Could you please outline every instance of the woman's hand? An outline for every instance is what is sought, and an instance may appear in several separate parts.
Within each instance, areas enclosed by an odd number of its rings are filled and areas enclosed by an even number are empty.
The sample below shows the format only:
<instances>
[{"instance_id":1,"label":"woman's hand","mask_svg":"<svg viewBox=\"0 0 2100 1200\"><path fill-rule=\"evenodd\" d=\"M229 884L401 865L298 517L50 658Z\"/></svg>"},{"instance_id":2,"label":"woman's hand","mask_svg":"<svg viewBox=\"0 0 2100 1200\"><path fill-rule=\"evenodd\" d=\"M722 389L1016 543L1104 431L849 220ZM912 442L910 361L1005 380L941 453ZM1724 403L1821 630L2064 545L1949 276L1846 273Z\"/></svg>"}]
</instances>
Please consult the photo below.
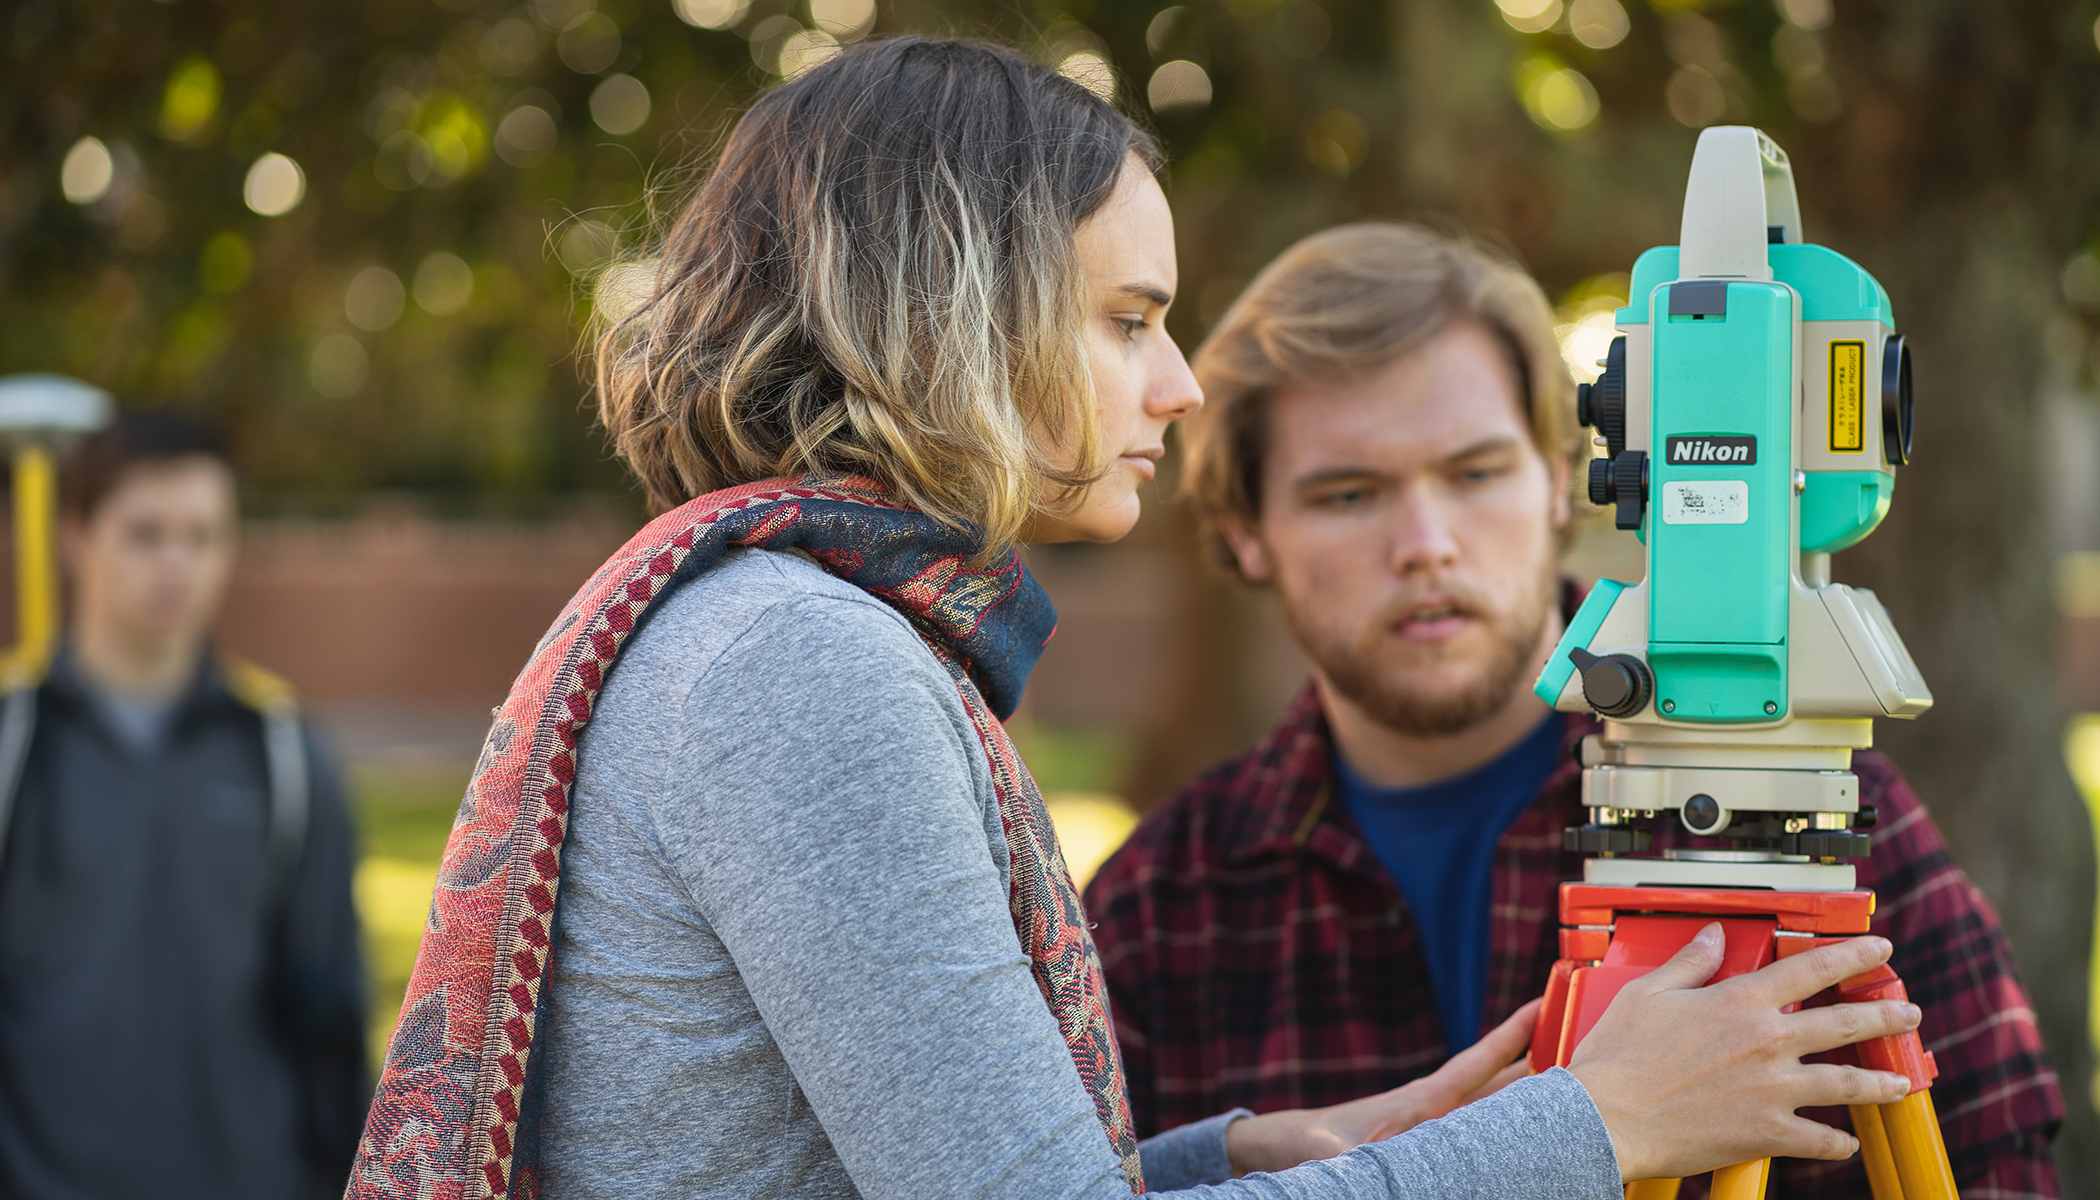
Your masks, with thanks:
<instances>
[{"instance_id":1,"label":"woman's hand","mask_svg":"<svg viewBox=\"0 0 2100 1200\"><path fill-rule=\"evenodd\" d=\"M1805 1106L1893 1103L1909 1091L1905 1076L1833 1064L1802 1064L1800 1058L1854 1042L1914 1030L1920 1018L1917 1006L1897 1001L1837 1005L1786 1013L1782 1009L1887 960L1892 948L1882 937L1863 937L1789 957L1753 973L1703 987L1722 961L1723 938L1718 924L1711 924L1662 967L1626 985L1578 1047L1568 1068L1584 1083L1605 1122L1625 1180L1680 1177L1747 1160L1780 1156L1841 1161L1859 1149L1852 1135L1796 1115Z\"/></svg>"},{"instance_id":2,"label":"woman's hand","mask_svg":"<svg viewBox=\"0 0 2100 1200\"><path fill-rule=\"evenodd\" d=\"M1227 1127L1226 1147L1234 1174L1282 1170L1302 1162L1333 1157L1357 1145L1388 1138L1491 1093L1528 1073L1527 1064L1518 1057L1527 1050L1541 1002L1536 1000L1523 1007L1482 1040L1455 1055L1433 1074L1380 1094L1327 1108L1281 1111L1235 1121Z\"/></svg>"}]
</instances>

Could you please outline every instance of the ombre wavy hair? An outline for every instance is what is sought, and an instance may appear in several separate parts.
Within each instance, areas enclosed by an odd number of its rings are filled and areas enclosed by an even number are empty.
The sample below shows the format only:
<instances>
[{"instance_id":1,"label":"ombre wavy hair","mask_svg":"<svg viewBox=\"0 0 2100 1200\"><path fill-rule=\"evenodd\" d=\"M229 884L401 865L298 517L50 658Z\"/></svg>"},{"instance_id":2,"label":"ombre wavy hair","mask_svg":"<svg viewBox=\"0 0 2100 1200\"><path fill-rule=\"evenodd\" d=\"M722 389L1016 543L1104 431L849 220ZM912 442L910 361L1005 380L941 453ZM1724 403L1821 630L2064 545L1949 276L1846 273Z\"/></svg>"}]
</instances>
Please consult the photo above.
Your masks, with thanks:
<instances>
[{"instance_id":1,"label":"ombre wavy hair","mask_svg":"<svg viewBox=\"0 0 2100 1200\"><path fill-rule=\"evenodd\" d=\"M1047 66L1001 48L963 40L902 37L857 45L761 97L735 126L716 163L656 247L648 299L597 330L596 385L601 422L659 510L730 485L817 470L870 475L902 501L948 523L981 529L987 558L1012 545L1033 513L1066 508L1098 474L1095 398L1083 345L1083 284L1074 249L1075 230L1105 203L1132 153L1156 172L1162 163L1155 142L1115 107Z\"/></svg>"}]
</instances>

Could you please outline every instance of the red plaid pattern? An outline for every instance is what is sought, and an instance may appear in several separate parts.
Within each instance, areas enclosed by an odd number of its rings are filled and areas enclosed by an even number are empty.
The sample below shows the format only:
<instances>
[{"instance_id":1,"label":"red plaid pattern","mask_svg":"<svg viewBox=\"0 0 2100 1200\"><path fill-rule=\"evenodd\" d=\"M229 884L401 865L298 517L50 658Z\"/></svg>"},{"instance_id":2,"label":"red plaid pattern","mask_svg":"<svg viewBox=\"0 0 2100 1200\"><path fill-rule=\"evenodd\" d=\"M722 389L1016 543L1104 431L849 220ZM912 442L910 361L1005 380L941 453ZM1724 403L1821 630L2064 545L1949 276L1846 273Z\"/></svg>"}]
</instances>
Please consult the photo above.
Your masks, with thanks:
<instances>
[{"instance_id":1,"label":"red plaid pattern","mask_svg":"<svg viewBox=\"0 0 2100 1200\"><path fill-rule=\"evenodd\" d=\"M1338 1103L1405 1083L1435 1069L1447 1058L1434 992L1411 911L1330 787L1330 734L1311 688L1257 747L1196 779L1150 815L1093 879L1085 897L1107 974L1139 1134L1147 1136L1239 1105L1261 1112ZM1879 810L1872 860L1860 864L1860 882L1880 896L1873 930L1895 943L1894 965L1925 1014L1921 1033L1942 1071L1933 1090L1954 1172L1965 1197L2056 1197L2060 1193L2048 1145L2064 1110L1996 913L1954 863L1929 815L1891 764L1876 752L1855 755L1864 801ZM1571 756L1498 843L1491 884L1490 958L1484 1029L1541 993L1557 953L1557 887L1580 876L1580 857L1561 850L1561 829L1581 821L1579 768ZM1868 1183L1858 1160L1829 1164L1783 1159L1774 1174L1774 1197L1869 1197ZM1588 717L1567 718L1569 744L1595 728ZM1843 1126L1842 1109L1807 1114ZM1686 1185L1685 1200L1706 1194L1703 1183Z\"/></svg>"}]
</instances>

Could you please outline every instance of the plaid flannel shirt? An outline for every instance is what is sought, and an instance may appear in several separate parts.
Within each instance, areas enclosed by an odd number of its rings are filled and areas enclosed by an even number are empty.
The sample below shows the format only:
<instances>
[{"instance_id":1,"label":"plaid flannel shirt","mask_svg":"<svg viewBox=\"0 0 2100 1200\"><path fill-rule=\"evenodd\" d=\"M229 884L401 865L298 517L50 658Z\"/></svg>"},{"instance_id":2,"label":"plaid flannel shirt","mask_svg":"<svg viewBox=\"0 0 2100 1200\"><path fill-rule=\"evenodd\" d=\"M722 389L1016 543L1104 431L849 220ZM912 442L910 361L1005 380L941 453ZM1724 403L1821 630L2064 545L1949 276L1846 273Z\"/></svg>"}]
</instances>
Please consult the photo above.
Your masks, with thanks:
<instances>
[{"instance_id":1,"label":"plaid flannel shirt","mask_svg":"<svg viewBox=\"0 0 2100 1200\"><path fill-rule=\"evenodd\" d=\"M1330 1105L1394 1087L1433 1071L1448 1058L1435 996L1412 912L1330 786L1331 735L1310 687L1257 747L1199 777L1148 816L1092 880L1085 897L1107 975L1140 1137L1240 1106L1259 1112ZM1872 930L1895 943L1894 965L1924 1013L1921 1031L1941 1070L1933 1090L1954 1172L1966 1200L2059 1195L2049 1144L2064 1112L2061 1097L1998 919L1989 902L1954 863L1928 813L1885 756L1864 751L1854 757L1864 802L1879 809L1871 859L1859 863L1859 883L1880 895ZM1579 768L1571 756L1547 781L1537 799L1500 837L1492 870L1490 944L1484 1030L1542 992L1557 953L1557 886L1580 875L1581 857L1562 850L1562 828L1583 821ZM1782 1159L1774 1173L1774 1197L1869 1197L1857 1156L1844 1164ZM1596 727L1590 717L1568 717L1569 745ZM1804 1114L1844 1128L1845 1112L1834 1108ZM1689 843L1658 831L1658 847ZM1686 1199L1705 1194L1703 1181L1686 1186Z\"/></svg>"}]
</instances>

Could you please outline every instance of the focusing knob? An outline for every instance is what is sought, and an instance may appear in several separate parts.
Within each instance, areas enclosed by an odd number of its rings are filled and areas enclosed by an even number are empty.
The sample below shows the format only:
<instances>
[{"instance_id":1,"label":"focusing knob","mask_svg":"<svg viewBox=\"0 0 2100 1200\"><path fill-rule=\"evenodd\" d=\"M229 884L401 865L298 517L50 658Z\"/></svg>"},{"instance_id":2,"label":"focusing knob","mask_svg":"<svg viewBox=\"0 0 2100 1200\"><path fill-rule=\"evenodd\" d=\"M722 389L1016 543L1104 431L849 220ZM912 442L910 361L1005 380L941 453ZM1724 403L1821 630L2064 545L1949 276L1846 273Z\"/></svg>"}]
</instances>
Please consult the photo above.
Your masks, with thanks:
<instances>
[{"instance_id":1,"label":"focusing knob","mask_svg":"<svg viewBox=\"0 0 2100 1200\"><path fill-rule=\"evenodd\" d=\"M1584 699L1602 716L1621 717L1633 715L1646 706L1653 692L1653 678L1646 664L1634 655L1619 653L1598 657L1577 646L1569 651L1569 658L1581 673Z\"/></svg>"},{"instance_id":2,"label":"focusing knob","mask_svg":"<svg viewBox=\"0 0 2100 1200\"><path fill-rule=\"evenodd\" d=\"M1612 499L1611 481L1612 465L1610 460L1599 458L1592 458L1588 464L1587 492L1590 503L1601 508L1610 504Z\"/></svg>"},{"instance_id":3,"label":"focusing knob","mask_svg":"<svg viewBox=\"0 0 2100 1200\"><path fill-rule=\"evenodd\" d=\"M1626 338L1622 335L1614 338L1607 352L1603 372L1593 384L1578 388L1578 417L1583 424L1594 428L1606 441L1607 457L1615 457L1624 451L1626 442Z\"/></svg>"},{"instance_id":4,"label":"focusing knob","mask_svg":"<svg viewBox=\"0 0 2100 1200\"><path fill-rule=\"evenodd\" d=\"M1647 496L1648 472L1647 455L1641 451L1624 451L1610 462L1609 495L1616 502L1615 527L1621 530L1639 530Z\"/></svg>"}]
</instances>

